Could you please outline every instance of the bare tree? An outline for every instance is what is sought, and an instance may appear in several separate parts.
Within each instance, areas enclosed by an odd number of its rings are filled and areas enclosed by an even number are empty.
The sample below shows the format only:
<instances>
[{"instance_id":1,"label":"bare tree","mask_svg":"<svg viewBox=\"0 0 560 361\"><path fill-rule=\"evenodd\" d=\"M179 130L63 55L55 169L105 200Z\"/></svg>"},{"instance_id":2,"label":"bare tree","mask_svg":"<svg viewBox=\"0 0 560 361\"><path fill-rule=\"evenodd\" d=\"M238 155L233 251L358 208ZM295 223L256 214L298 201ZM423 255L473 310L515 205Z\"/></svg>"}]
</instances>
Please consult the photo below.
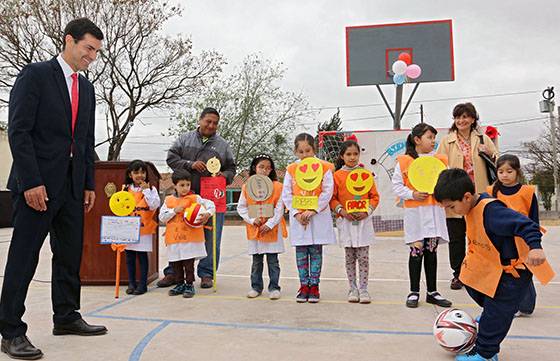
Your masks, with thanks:
<instances>
[{"instance_id":1,"label":"bare tree","mask_svg":"<svg viewBox=\"0 0 560 361\"><path fill-rule=\"evenodd\" d=\"M285 71L280 64L275 64L257 55L249 55L244 60L241 66L232 74L224 77L213 86L208 88L202 97L190 103L187 112L179 115L175 124L170 130L170 135L196 129L197 116L201 109L208 106L214 107L219 111L221 116L219 133L231 145L234 156L239 166L248 167L253 157L259 153L266 152L274 157L277 166L283 166L290 162L293 158L291 142L293 138L293 132L298 121L308 115L306 98L301 94L282 90L279 84L283 78Z\"/></svg>"},{"instance_id":2,"label":"bare tree","mask_svg":"<svg viewBox=\"0 0 560 361\"><path fill-rule=\"evenodd\" d=\"M192 51L192 40L181 35L170 37L162 34L162 27L169 19L180 16L182 11L180 7L155 0L101 0L94 2L83 0L29 0L25 1L7 0L0 6L0 90L8 90L12 85L15 76L26 64L51 58L61 51L64 25L73 18L86 16L98 25L105 34L104 46L99 59L86 74L95 85L97 98L106 117L107 140L98 144L109 142L108 160L118 160L125 139L138 116L148 110L165 108L188 101L205 87L211 85L218 75L224 62L221 56L215 52L203 52L195 57ZM5 104L7 99L0 100Z\"/></svg>"}]
</instances>

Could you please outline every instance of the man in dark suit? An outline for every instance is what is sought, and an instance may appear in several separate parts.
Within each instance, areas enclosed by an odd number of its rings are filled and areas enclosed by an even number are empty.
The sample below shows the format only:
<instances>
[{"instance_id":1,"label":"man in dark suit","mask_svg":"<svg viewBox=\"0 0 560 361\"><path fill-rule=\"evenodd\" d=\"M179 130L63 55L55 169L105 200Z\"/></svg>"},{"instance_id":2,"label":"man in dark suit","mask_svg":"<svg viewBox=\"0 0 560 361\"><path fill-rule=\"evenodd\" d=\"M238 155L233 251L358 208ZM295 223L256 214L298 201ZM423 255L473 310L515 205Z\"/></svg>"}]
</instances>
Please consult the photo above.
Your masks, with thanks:
<instances>
[{"instance_id":1,"label":"man in dark suit","mask_svg":"<svg viewBox=\"0 0 560 361\"><path fill-rule=\"evenodd\" d=\"M49 61L30 64L21 70L10 93L8 134L13 160L8 186L12 193L14 209L14 228L7 261L0 301L0 331L2 335L1 350L13 358L26 359L37 359L43 356L42 352L33 346L26 336L27 326L22 320L25 309L24 303L30 283L37 267L40 250L48 232L53 253L52 270L53 335L99 335L108 332L104 326L95 326L87 324L80 315L80 280L79 276L83 239L83 225L84 213L91 210L95 201L94 186L94 156L95 96L92 84L77 71L87 69L90 63L95 60L102 43L104 33L89 19L81 18L72 21L65 27L63 53Z\"/></svg>"}]
</instances>

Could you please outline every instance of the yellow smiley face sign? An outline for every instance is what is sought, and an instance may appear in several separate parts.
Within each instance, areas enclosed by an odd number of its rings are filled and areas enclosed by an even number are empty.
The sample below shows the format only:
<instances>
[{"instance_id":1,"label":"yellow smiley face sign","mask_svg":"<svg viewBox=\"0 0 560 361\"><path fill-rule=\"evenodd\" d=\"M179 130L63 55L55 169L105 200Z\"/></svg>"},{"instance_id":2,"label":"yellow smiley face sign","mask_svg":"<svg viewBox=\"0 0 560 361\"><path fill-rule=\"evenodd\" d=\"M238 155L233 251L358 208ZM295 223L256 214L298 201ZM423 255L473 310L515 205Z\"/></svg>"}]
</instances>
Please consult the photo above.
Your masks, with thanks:
<instances>
[{"instance_id":1,"label":"yellow smiley face sign","mask_svg":"<svg viewBox=\"0 0 560 361\"><path fill-rule=\"evenodd\" d=\"M109 206L111 210L115 215L120 216L127 216L131 214L135 210L136 204L134 197L132 194L126 191L121 191L114 193L111 197L109 201Z\"/></svg>"},{"instance_id":2,"label":"yellow smiley face sign","mask_svg":"<svg viewBox=\"0 0 560 361\"><path fill-rule=\"evenodd\" d=\"M408 169L408 177L412 186L419 192L425 192L432 195L439 176L442 171L446 169L446 165L440 160L432 156L424 156L415 159L410 165Z\"/></svg>"},{"instance_id":3,"label":"yellow smiley face sign","mask_svg":"<svg viewBox=\"0 0 560 361\"><path fill-rule=\"evenodd\" d=\"M320 186L322 180L323 174L323 168L319 159L313 157L309 157L304 159L298 164L295 171L295 179L296 183L302 190L307 191L312 191L316 189Z\"/></svg>"},{"instance_id":4,"label":"yellow smiley face sign","mask_svg":"<svg viewBox=\"0 0 560 361\"><path fill-rule=\"evenodd\" d=\"M353 195L357 196L361 196L367 194L371 189L374 183L373 174L369 171L365 169L360 168L354 170L349 173L346 179L346 187L349 192Z\"/></svg>"},{"instance_id":5,"label":"yellow smiley face sign","mask_svg":"<svg viewBox=\"0 0 560 361\"><path fill-rule=\"evenodd\" d=\"M220 172L221 167L221 163L219 159L215 157L211 157L206 163L206 167L207 169L213 176Z\"/></svg>"}]
</instances>

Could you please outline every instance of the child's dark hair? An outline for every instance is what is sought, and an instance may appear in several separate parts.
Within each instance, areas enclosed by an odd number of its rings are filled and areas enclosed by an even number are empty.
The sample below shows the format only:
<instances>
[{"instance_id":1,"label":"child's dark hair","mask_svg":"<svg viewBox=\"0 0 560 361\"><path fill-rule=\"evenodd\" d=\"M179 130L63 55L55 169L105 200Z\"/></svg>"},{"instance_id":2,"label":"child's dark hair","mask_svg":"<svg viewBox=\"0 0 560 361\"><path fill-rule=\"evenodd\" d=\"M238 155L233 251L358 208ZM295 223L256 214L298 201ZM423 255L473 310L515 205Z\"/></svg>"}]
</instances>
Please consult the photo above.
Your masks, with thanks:
<instances>
[{"instance_id":1,"label":"child's dark hair","mask_svg":"<svg viewBox=\"0 0 560 361\"><path fill-rule=\"evenodd\" d=\"M250 166L249 175L250 176L255 175L256 173L256 165L263 160L268 160L271 164L271 170L269 174L269 178L273 181L277 181L277 175L275 167L274 162L270 156L266 154L260 154L256 156L255 156L252 161Z\"/></svg>"},{"instance_id":2,"label":"child's dark hair","mask_svg":"<svg viewBox=\"0 0 560 361\"><path fill-rule=\"evenodd\" d=\"M179 181L184 180L191 182L192 182L192 176L190 172L186 170L182 169L178 169L173 172L172 177L172 181L175 186Z\"/></svg>"},{"instance_id":3,"label":"child's dark hair","mask_svg":"<svg viewBox=\"0 0 560 361\"><path fill-rule=\"evenodd\" d=\"M126 172L124 184L127 186L134 183L130 173L133 171L144 170L146 173L146 179L148 179L148 168L147 164L143 161L137 159L130 162L127 167Z\"/></svg>"},{"instance_id":4,"label":"child's dark hair","mask_svg":"<svg viewBox=\"0 0 560 361\"><path fill-rule=\"evenodd\" d=\"M313 149L315 152L316 150L315 140L313 136L307 133L301 133L296 136L296 137L294 141L294 149L297 150L298 144L299 142L304 141L308 143Z\"/></svg>"},{"instance_id":5,"label":"child's dark hair","mask_svg":"<svg viewBox=\"0 0 560 361\"><path fill-rule=\"evenodd\" d=\"M467 193L475 194L475 187L472 181L466 172L463 169L455 168L445 170L440 174L434 190L434 196L437 202L442 202L443 200L458 201L462 200L465 194Z\"/></svg>"},{"instance_id":6,"label":"child's dark hair","mask_svg":"<svg viewBox=\"0 0 560 361\"><path fill-rule=\"evenodd\" d=\"M211 114L216 115L218 118L219 120L220 116L220 115L218 111L214 108L210 107L205 107L207 108L204 108L200 115L199 119L201 119L205 117L206 115Z\"/></svg>"},{"instance_id":7,"label":"child's dark hair","mask_svg":"<svg viewBox=\"0 0 560 361\"><path fill-rule=\"evenodd\" d=\"M358 149L358 153L360 153L360 147L356 141L352 140L347 140L342 143L340 147L339 156L336 161L335 164L335 169L337 170L341 169L344 164L345 164L343 159L342 158L347 149L353 146L357 148Z\"/></svg>"},{"instance_id":8,"label":"child's dark hair","mask_svg":"<svg viewBox=\"0 0 560 361\"><path fill-rule=\"evenodd\" d=\"M408 136L406 142L406 149L405 154L410 156L413 158L418 158L418 154L416 150L416 144L414 140L415 137L421 138L427 131L431 132L435 135L437 135L437 130L432 126L428 124L424 123L420 123L412 128L411 132Z\"/></svg>"},{"instance_id":9,"label":"child's dark hair","mask_svg":"<svg viewBox=\"0 0 560 361\"><path fill-rule=\"evenodd\" d=\"M509 154L504 154L498 158L496 164L496 168L498 169L505 164L507 164L516 171L517 175L517 180L519 183L522 178L522 172L519 158L517 156ZM504 184L503 186L502 182L497 178L493 185L492 190L492 196L497 197L498 191L502 191Z\"/></svg>"},{"instance_id":10,"label":"child's dark hair","mask_svg":"<svg viewBox=\"0 0 560 361\"><path fill-rule=\"evenodd\" d=\"M461 117L464 114L473 118L475 120L471 126L471 131L477 128L478 124L479 116L473 104L469 102L463 103L458 104L454 107L452 115L454 119ZM452 125L449 131L458 131L457 127L454 120Z\"/></svg>"}]
</instances>

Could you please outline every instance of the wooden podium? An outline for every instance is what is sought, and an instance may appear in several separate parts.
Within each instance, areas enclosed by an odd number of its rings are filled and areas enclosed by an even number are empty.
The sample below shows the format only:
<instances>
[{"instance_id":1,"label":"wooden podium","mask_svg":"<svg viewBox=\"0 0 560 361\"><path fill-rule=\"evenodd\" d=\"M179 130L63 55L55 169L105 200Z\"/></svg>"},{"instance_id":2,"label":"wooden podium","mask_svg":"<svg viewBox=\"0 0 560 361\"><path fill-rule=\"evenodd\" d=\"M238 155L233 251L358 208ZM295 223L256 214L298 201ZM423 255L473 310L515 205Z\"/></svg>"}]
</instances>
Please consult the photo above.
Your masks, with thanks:
<instances>
[{"instance_id":1,"label":"wooden podium","mask_svg":"<svg viewBox=\"0 0 560 361\"><path fill-rule=\"evenodd\" d=\"M80 274L82 285L115 285L116 253L111 250L111 245L100 245L100 234L101 216L108 215L113 215L109 207L109 199L104 190L106 185L112 182L116 187L117 191L121 190L123 184L128 162L114 161L95 161L95 191L96 197L94 208L84 216L84 241ZM159 252L158 248L159 230L157 230L153 240L153 251L148 254L149 265L148 274L148 284L157 279L159 266L158 261ZM148 166L148 180L151 185L159 189L160 174L152 163L147 162ZM128 278L124 252L121 257L121 270L120 274L121 284L127 285ZM139 264L136 271L139 272Z\"/></svg>"}]
</instances>

